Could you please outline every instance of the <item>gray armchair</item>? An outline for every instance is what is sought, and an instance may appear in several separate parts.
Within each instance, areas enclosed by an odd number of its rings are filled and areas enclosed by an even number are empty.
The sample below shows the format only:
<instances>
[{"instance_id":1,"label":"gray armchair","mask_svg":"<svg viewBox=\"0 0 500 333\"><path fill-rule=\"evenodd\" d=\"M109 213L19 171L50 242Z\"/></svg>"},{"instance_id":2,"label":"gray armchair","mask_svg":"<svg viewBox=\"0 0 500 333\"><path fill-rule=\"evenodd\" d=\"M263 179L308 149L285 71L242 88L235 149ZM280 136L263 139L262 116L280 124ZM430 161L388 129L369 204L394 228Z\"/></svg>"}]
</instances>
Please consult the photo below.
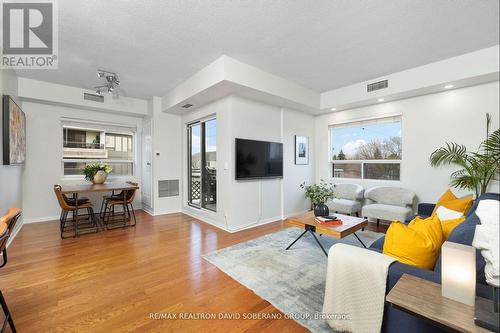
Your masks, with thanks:
<instances>
[{"instance_id":1,"label":"gray armchair","mask_svg":"<svg viewBox=\"0 0 500 333\"><path fill-rule=\"evenodd\" d=\"M359 212L361 212L361 202L363 199L364 188L359 185L353 184L335 184L335 193L336 197L331 201L327 203L327 205L331 211L342 213L346 214L359 216Z\"/></svg>"},{"instance_id":2,"label":"gray armchair","mask_svg":"<svg viewBox=\"0 0 500 333\"><path fill-rule=\"evenodd\" d=\"M390 221L397 220L404 221L413 214L413 205L416 197L415 193L407 189L396 187L375 187L365 191L365 196L366 202L362 209L362 216L369 218L373 218L377 220L377 228L381 219Z\"/></svg>"}]
</instances>

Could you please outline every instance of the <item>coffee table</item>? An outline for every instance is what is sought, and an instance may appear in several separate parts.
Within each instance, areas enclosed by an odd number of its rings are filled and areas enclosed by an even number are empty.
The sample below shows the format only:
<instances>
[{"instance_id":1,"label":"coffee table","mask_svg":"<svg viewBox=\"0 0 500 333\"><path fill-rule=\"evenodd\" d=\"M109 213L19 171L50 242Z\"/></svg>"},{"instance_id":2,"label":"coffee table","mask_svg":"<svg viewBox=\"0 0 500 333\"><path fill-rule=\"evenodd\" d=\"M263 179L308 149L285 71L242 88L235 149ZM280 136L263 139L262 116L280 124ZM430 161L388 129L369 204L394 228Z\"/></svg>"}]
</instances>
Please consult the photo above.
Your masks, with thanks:
<instances>
[{"instance_id":1,"label":"coffee table","mask_svg":"<svg viewBox=\"0 0 500 333\"><path fill-rule=\"evenodd\" d=\"M342 214L334 214L344 223L341 225L329 225L317 223L312 211L301 215L291 217L285 220L285 224L290 226L297 227L305 231L285 249L288 250L302 237L309 232L314 238L325 255L328 256L326 251L315 234L316 233L339 239L341 239L349 235L353 234L366 249L366 246L356 234L356 231L364 228L368 225L368 221L366 219Z\"/></svg>"}]
</instances>

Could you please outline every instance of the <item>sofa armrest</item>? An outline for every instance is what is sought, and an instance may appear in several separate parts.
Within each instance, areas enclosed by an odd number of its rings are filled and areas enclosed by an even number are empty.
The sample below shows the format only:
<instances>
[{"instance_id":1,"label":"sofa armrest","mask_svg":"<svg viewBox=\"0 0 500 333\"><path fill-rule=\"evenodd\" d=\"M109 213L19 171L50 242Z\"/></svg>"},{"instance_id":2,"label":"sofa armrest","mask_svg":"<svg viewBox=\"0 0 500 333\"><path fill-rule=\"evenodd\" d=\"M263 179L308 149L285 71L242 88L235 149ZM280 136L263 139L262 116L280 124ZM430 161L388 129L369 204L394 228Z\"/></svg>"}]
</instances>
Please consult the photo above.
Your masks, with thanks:
<instances>
[{"instance_id":1,"label":"sofa armrest","mask_svg":"<svg viewBox=\"0 0 500 333\"><path fill-rule=\"evenodd\" d=\"M401 263L396 261L390 266L387 279L387 286L386 293L388 293L394 286L403 274L407 274L411 275L433 282L440 284L441 282L441 273L423 269L413 266Z\"/></svg>"},{"instance_id":2,"label":"sofa armrest","mask_svg":"<svg viewBox=\"0 0 500 333\"><path fill-rule=\"evenodd\" d=\"M436 205L431 203L422 203L418 204L418 210L417 212L419 216L423 217L427 217L431 216Z\"/></svg>"}]
</instances>

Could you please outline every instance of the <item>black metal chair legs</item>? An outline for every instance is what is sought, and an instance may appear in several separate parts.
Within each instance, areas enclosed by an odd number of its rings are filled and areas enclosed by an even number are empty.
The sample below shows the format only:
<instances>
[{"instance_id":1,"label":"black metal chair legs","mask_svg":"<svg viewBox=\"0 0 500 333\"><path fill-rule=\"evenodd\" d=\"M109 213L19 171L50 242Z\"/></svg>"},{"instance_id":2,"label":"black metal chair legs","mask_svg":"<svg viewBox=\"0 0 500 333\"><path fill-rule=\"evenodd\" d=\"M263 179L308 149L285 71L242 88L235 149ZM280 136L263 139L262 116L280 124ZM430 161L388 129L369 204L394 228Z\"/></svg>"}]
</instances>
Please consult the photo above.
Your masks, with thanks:
<instances>
[{"instance_id":1,"label":"black metal chair legs","mask_svg":"<svg viewBox=\"0 0 500 333\"><path fill-rule=\"evenodd\" d=\"M105 204L104 206L105 208L103 220L104 224L108 230L112 229L128 227L136 227L136 219L134 210L133 206L130 202L129 204ZM114 206L122 206L122 214L116 213L115 212Z\"/></svg>"},{"instance_id":2,"label":"black metal chair legs","mask_svg":"<svg viewBox=\"0 0 500 333\"><path fill-rule=\"evenodd\" d=\"M72 211L72 217L68 218L69 211L65 210L61 210L60 223L60 235L62 239L73 237L78 237L81 233L85 233L98 232L98 222L93 210L90 206L85 208L81 208L87 210L87 214L82 215L78 214L78 211ZM67 236L64 235L71 231L73 231Z\"/></svg>"},{"instance_id":3,"label":"black metal chair legs","mask_svg":"<svg viewBox=\"0 0 500 333\"><path fill-rule=\"evenodd\" d=\"M0 333L1 332L2 333L6 332L7 327L7 323L9 325L12 332L15 333L17 332L11 315L6 302L0 289L0 302L2 309L4 313L4 318L2 324Z\"/></svg>"}]
</instances>

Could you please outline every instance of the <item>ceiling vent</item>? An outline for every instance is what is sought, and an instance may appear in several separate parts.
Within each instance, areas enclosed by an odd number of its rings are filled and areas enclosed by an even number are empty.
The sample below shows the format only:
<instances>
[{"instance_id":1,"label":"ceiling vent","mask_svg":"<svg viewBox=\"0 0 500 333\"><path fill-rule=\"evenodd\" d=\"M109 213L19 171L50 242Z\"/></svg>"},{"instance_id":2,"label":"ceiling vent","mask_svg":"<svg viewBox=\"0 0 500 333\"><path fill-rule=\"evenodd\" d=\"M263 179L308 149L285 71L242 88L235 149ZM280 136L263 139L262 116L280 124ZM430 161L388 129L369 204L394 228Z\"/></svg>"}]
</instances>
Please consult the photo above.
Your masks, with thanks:
<instances>
[{"instance_id":1,"label":"ceiling vent","mask_svg":"<svg viewBox=\"0 0 500 333\"><path fill-rule=\"evenodd\" d=\"M99 102L103 103L104 101L104 96L102 95L93 94L89 93L84 93L84 100L88 100L92 101Z\"/></svg>"},{"instance_id":2,"label":"ceiling vent","mask_svg":"<svg viewBox=\"0 0 500 333\"><path fill-rule=\"evenodd\" d=\"M368 84L367 87L367 92L370 92L382 89L388 88L388 80L385 80L377 82Z\"/></svg>"},{"instance_id":3,"label":"ceiling vent","mask_svg":"<svg viewBox=\"0 0 500 333\"><path fill-rule=\"evenodd\" d=\"M189 108L193 106L193 104L188 103L184 105L183 104L182 108Z\"/></svg>"}]
</instances>

